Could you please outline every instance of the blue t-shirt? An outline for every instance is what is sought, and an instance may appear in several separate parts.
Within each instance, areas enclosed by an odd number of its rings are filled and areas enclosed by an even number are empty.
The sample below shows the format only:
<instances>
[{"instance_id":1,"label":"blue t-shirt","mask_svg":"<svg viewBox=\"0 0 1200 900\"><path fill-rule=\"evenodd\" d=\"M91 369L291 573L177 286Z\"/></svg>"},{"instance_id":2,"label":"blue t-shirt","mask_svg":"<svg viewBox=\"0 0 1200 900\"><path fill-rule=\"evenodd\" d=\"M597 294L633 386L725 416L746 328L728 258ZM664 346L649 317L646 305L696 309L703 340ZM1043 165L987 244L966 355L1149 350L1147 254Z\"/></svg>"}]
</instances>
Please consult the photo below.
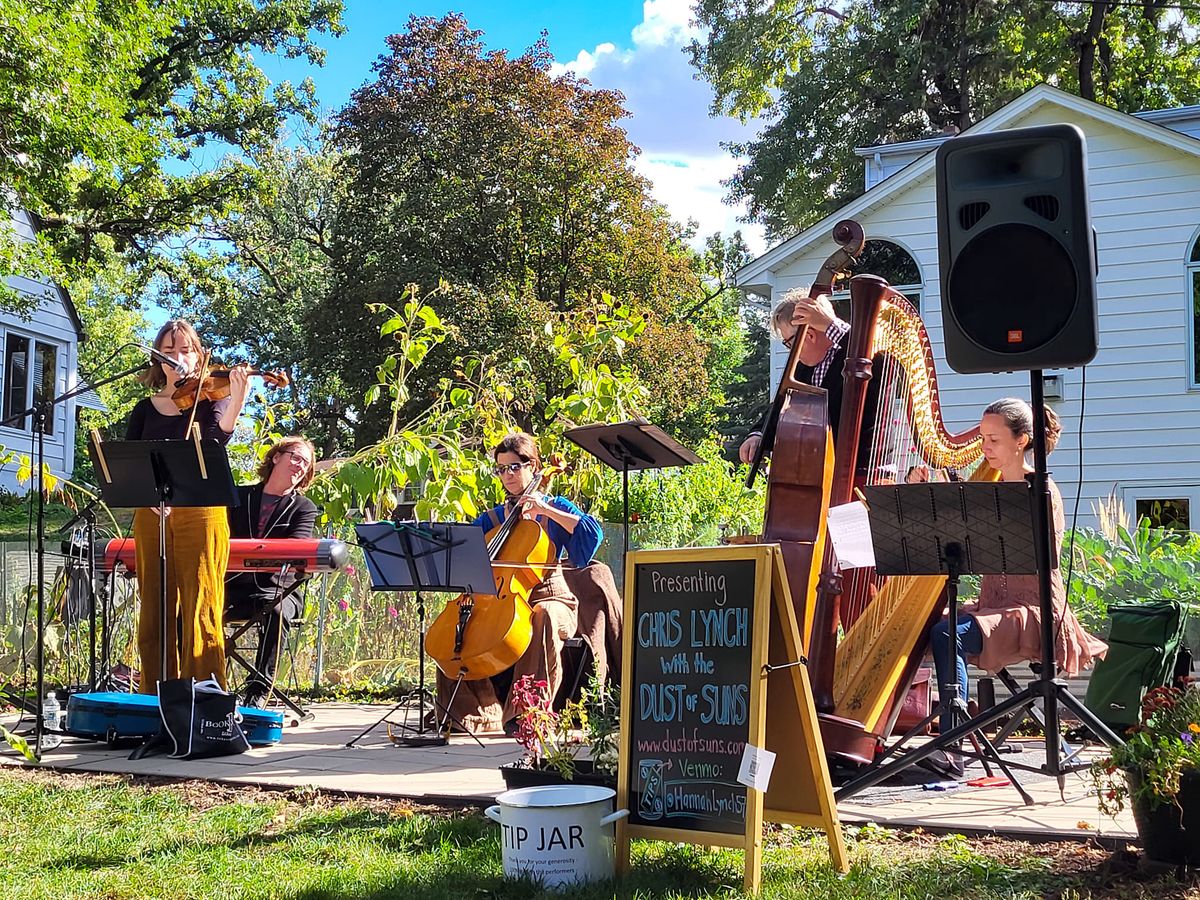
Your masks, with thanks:
<instances>
[{"instance_id":1,"label":"blue t-shirt","mask_svg":"<svg viewBox=\"0 0 1200 900\"><path fill-rule=\"evenodd\" d=\"M538 520L558 552L559 559L565 553L571 564L577 567L582 567L590 563L603 538L603 531L597 519L585 513L569 500L560 496L546 497L546 502L554 508L581 517L573 532L569 533L558 523L546 517ZM472 523L486 531L506 520L507 506L502 504L476 518Z\"/></svg>"}]
</instances>

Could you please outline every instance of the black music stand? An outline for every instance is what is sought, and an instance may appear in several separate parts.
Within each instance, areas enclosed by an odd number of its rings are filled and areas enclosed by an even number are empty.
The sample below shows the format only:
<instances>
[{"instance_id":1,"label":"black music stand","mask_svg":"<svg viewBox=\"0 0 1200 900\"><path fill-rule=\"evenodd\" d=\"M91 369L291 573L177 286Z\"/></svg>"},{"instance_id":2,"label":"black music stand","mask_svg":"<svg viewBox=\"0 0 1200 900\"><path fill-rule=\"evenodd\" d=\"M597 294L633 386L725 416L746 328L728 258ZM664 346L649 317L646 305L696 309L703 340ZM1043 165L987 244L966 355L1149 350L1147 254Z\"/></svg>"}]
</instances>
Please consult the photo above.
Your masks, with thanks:
<instances>
[{"instance_id":1,"label":"black music stand","mask_svg":"<svg viewBox=\"0 0 1200 900\"><path fill-rule=\"evenodd\" d=\"M580 426L566 431L563 435L611 468L622 473L623 526L623 552L627 556L629 539L628 472L682 466L704 462L696 454L676 441L656 426L641 418L619 423Z\"/></svg>"},{"instance_id":2,"label":"black music stand","mask_svg":"<svg viewBox=\"0 0 1200 900\"><path fill-rule=\"evenodd\" d=\"M970 722L965 697L960 697L956 671L957 645L957 600L959 577L964 574L1033 574L1037 572L1037 540L1031 486L1025 482L973 482L866 486L865 494L869 507L876 572L882 575L947 575L948 654L951 684L939 685L939 703L926 718L901 738L888 754L838 790L834 798L839 801L925 759L938 749L955 746L966 736L977 742L977 753L962 751L964 756L997 763L1028 806L1033 802L976 720ZM888 757L945 712L953 726L939 733L938 737L889 761Z\"/></svg>"},{"instance_id":3,"label":"black music stand","mask_svg":"<svg viewBox=\"0 0 1200 900\"><path fill-rule=\"evenodd\" d=\"M239 505L238 496L224 447L214 439L200 439L198 426L193 426L192 437L182 440L160 440L100 442L95 431L89 444L89 452L98 475L102 500L112 508L158 508L158 539L160 591L160 679L168 678L166 542L166 507L229 507ZM130 759L139 759L156 749L162 737L161 733L135 750Z\"/></svg>"},{"instance_id":4,"label":"black music stand","mask_svg":"<svg viewBox=\"0 0 1200 900\"><path fill-rule=\"evenodd\" d=\"M363 550L374 591L414 591L417 601L419 625L418 687L417 691L418 725L414 728L407 721L412 702L412 691L405 695L379 719L345 745L351 747L385 721L389 723L389 735L394 743L403 746L447 745L450 722L466 729L450 715L449 708L440 710L441 718L433 732L425 729L426 704L437 718L439 705L425 686L425 611L423 591L494 594L494 579L482 529L472 524L451 523L377 522L354 525L358 541ZM405 723L394 723L388 718L402 706L406 707ZM393 723L403 732L398 738L390 733ZM476 742L483 746L478 737L472 734Z\"/></svg>"}]
</instances>

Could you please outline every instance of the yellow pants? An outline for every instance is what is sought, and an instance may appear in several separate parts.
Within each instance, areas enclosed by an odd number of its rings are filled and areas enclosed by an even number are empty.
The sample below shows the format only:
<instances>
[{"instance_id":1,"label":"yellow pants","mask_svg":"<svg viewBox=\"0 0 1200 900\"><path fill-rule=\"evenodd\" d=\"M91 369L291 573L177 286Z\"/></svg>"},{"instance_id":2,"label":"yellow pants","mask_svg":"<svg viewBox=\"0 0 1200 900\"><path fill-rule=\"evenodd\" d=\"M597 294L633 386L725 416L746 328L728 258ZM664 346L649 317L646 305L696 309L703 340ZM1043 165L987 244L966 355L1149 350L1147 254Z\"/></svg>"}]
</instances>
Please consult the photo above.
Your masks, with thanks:
<instances>
[{"instance_id":1,"label":"yellow pants","mask_svg":"<svg viewBox=\"0 0 1200 900\"><path fill-rule=\"evenodd\" d=\"M167 673L161 673L161 610L159 559L159 519L156 509L137 509L134 516L133 534L136 541L137 571L140 599L138 640L141 662L140 692L154 695L159 678L194 677L200 680L215 677L225 687L225 657L223 628L224 578L228 561L230 533L226 508L220 507L203 508L173 508L166 518L166 597Z\"/></svg>"}]
</instances>

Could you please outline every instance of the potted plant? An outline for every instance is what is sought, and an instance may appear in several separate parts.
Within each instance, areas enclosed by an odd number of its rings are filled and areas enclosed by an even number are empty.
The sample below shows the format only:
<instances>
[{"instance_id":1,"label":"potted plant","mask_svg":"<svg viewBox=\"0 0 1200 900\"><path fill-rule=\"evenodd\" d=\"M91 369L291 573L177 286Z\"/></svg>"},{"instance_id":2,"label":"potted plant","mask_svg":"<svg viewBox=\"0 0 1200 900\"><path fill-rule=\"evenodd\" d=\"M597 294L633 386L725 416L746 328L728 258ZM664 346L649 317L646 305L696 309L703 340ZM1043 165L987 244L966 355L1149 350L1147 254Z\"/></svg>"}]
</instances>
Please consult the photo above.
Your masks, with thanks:
<instances>
[{"instance_id":1,"label":"potted plant","mask_svg":"<svg viewBox=\"0 0 1200 900\"><path fill-rule=\"evenodd\" d=\"M578 701L568 701L559 713L552 709L547 682L526 675L513 684L512 688L517 716L518 728L515 738L527 753L516 764L500 767L508 788L569 782L614 787L616 779L618 718L615 701L607 687L593 677Z\"/></svg>"},{"instance_id":2,"label":"potted plant","mask_svg":"<svg viewBox=\"0 0 1200 900\"><path fill-rule=\"evenodd\" d=\"M1143 699L1140 724L1128 729L1124 744L1111 750L1110 755L1092 764L1091 771L1096 783L1100 810L1113 816L1129 803L1147 859L1175 865L1200 866L1200 687L1190 684L1183 687L1162 687L1149 691Z\"/></svg>"}]
</instances>

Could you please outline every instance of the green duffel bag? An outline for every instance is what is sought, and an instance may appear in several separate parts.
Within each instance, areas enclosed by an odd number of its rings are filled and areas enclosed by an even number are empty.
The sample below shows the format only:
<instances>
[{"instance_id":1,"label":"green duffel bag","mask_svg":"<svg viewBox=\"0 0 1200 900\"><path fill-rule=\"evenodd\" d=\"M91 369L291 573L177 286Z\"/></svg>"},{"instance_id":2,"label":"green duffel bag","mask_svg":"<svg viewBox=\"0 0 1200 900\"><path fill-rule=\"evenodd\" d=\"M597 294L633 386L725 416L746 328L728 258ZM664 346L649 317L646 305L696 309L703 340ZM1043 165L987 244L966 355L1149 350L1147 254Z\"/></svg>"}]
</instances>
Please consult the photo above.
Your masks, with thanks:
<instances>
[{"instance_id":1,"label":"green duffel bag","mask_svg":"<svg viewBox=\"0 0 1200 900\"><path fill-rule=\"evenodd\" d=\"M1085 704L1098 718L1118 733L1140 721L1141 698L1150 690L1172 682L1180 652L1187 614L1178 602L1166 601L1110 607L1109 649L1104 659L1096 663L1088 685Z\"/></svg>"}]
</instances>

